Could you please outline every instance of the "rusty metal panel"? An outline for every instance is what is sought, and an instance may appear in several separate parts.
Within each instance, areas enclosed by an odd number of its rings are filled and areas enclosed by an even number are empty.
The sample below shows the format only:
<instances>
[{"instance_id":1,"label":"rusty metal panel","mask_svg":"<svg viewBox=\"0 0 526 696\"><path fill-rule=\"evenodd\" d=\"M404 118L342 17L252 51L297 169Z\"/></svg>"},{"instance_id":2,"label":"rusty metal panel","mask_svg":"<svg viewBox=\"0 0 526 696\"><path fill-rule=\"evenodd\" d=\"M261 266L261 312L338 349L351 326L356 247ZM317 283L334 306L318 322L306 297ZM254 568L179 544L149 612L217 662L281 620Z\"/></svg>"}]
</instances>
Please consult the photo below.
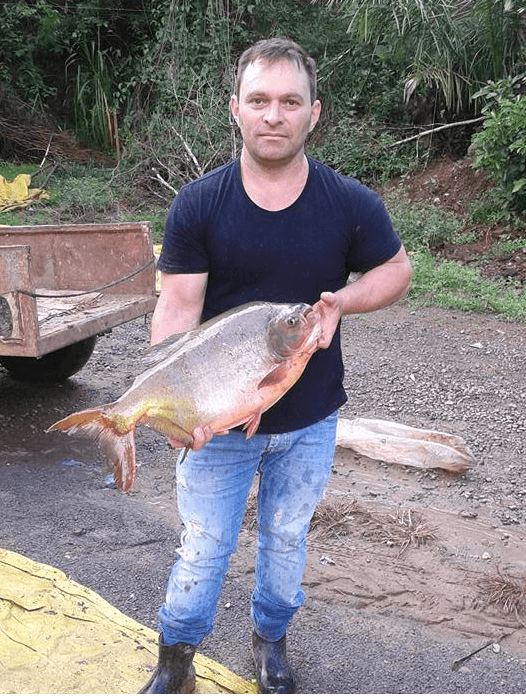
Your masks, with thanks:
<instances>
[{"instance_id":1,"label":"rusty metal panel","mask_svg":"<svg viewBox=\"0 0 526 696\"><path fill-rule=\"evenodd\" d=\"M49 323L44 322L40 324L40 330L39 347L42 354L56 350L64 346L84 339L151 312L155 308L156 298L140 295L128 296L112 295L105 295L92 307L83 306L75 312L61 316L54 316Z\"/></svg>"},{"instance_id":2,"label":"rusty metal panel","mask_svg":"<svg viewBox=\"0 0 526 696\"><path fill-rule=\"evenodd\" d=\"M32 279L35 287L51 288L59 290L77 290L90 291L134 273L153 258L153 250L148 222L78 225L48 225L32 227L8 227L0 229L0 244L30 244L32 252ZM116 294L155 294L154 269L152 264L132 277L106 290Z\"/></svg>"},{"instance_id":3,"label":"rusty metal panel","mask_svg":"<svg viewBox=\"0 0 526 696\"><path fill-rule=\"evenodd\" d=\"M25 244L15 246L0 246L0 296L2 300L2 308L0 338L0 355L30 355L35 352L38 339L38 318L35 298L18 292L22 290L32 292L30 272L30 248Z\"/></svg>"}]
</instances>

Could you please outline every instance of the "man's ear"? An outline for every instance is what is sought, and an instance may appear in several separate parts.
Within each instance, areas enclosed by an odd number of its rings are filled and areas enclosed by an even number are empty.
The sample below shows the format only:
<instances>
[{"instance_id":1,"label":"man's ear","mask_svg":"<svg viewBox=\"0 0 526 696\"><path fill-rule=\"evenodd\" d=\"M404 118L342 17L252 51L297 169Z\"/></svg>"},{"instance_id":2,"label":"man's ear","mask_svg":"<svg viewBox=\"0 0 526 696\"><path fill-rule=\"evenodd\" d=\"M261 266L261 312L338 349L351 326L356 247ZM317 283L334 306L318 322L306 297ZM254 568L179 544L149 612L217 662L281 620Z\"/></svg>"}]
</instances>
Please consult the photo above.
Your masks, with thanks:
<instances>
[{"instance_id":1,"label":"man's ear","mask_svg":"<svg viewBox=\"0 0 526 696\"><path fill-rule=\"evenodd\" d=\"M233 94L230 99L229 105L230 111L234 119L239 126L239 120L238 122L239 114L239 103L236 95L234 94Z\"/></svg>"},{"instance_id":2,"label":"man's ear","mask_svg":"<svg viewBox=\"0 0 526 696\"><path fill-rule=\"evenodd\" d=\"M321 103L318 99L311 105L311 117L309 131L310 133L314 129L319 119L321 111Z\"/></svg>"}]
</instances>

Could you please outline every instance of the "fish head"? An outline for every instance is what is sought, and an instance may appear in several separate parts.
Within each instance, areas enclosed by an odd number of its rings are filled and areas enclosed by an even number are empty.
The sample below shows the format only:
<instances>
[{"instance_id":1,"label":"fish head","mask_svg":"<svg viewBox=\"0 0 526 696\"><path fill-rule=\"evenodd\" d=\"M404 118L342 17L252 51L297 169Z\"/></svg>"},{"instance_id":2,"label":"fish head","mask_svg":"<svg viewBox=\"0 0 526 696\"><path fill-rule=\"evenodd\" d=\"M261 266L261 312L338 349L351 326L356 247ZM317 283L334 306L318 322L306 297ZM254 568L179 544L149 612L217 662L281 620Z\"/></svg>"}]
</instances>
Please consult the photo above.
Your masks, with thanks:
<instances>
[{"instance_id":1,"label":"fish head","mask_svg":"<svg viewBox=\"0 0 526 696\"><path fill-rule=\"evenodd\" d=\"M276 313L271 319L268 326L268 346L273 357L278 360L285 359L298 352L307 353L313 353L317 348L318 340L321 334L321 326L320 315L311 305L304 303L290 304L276 305Z\"/></svg>"}]
</instances>

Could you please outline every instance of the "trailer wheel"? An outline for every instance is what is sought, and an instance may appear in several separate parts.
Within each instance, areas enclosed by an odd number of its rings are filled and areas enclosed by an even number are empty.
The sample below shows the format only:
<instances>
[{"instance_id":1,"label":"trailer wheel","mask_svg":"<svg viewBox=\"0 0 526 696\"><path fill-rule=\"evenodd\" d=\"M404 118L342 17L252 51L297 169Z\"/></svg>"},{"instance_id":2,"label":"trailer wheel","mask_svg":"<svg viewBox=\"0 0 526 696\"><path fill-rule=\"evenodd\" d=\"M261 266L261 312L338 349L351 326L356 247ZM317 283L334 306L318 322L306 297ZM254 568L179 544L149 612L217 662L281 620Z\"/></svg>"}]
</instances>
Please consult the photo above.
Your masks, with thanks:
<instances>
[{"instance_id":1,"label":"trailer wheel","mask_svg":"<svg viewBox=\"0 0 526 696\"><path fill-rule=\"evenodd\" d=\"M33 382L58 382L66 379L81 369L89 359L94 349L97 337L93 336L39 357L41 358L13 356L0 356L0 364L14 376L21 380Z\"/></svg>"}]
</instances>

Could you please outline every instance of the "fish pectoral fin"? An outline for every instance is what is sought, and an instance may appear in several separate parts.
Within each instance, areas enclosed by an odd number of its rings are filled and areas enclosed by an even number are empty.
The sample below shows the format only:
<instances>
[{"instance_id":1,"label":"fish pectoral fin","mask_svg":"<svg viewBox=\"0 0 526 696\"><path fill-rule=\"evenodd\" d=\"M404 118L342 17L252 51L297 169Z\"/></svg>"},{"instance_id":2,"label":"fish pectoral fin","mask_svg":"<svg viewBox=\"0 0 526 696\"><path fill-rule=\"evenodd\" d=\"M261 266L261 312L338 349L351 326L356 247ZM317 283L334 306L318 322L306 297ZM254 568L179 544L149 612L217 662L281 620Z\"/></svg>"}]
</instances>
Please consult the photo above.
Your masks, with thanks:
<instances>
[{"instance_id":1,"label":"fish pectoral fin","mask_svg":"<svg viewBox=\"0 0 526 696\"><path fill-rule=\"evenodd\" d=\"M260 389L277 384L284 380L287 374L288 370L288 366L286 362L283 362L265 376L259 383L257 388Z\"/></svg>"},{"instance_id":2,"label":"fish pectoral fin","mask_svg":"<svg viewBox=\"0 0 526 696\"><path fill-rule=\"evenodd\" d=\"M256 411L254 411L250 418L244 424L243 428L246 432L246 438L249 439L254 435L257 430L259 426L263 409L259 409Z\"/></svg>"}]
</instances>

